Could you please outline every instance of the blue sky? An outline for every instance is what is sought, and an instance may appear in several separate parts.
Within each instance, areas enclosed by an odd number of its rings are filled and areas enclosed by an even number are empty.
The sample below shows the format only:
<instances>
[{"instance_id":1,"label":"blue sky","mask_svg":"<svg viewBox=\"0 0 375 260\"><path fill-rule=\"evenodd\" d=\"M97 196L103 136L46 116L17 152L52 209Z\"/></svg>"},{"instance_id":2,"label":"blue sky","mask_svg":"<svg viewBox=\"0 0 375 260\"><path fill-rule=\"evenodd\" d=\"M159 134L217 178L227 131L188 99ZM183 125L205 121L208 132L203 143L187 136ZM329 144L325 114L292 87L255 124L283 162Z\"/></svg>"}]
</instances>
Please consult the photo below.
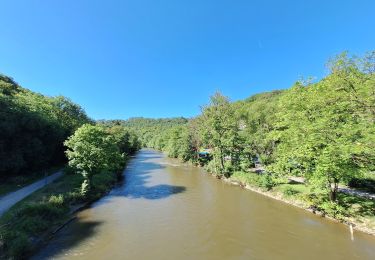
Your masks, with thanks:
<instances>
[{"instance_id":1,"label":"blue sky","mask_svg":"<svg viewBox=\"0 0 375 260\"><path fill-rule=\"evenodd\" d=\"M313 76L319 78L327 73L325 64L330 57L344 50L360 55L375 48L375 0L275 1L166 0L108 0L104 1L84 0L23 0L2 0L1 4L0 27L0 72L12 77L22 86L47 95L65 95L81 105L92 118L99 119L127 118L134 116L154 117L193 116L199 113L201 105L206 104L210 95L218 89L235 101L260 92L289 87L301 77Z\"/></svg>"}]
</instances>

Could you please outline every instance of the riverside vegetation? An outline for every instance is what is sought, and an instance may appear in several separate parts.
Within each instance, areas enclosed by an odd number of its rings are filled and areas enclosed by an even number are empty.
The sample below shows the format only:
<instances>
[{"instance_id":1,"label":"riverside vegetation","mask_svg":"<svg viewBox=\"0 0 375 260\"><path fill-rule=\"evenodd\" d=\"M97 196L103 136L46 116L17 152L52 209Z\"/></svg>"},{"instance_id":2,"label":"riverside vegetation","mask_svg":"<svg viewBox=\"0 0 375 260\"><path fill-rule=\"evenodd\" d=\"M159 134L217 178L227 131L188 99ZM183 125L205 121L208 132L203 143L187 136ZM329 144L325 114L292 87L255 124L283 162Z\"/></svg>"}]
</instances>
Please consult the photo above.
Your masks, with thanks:
<instances>
[{"instance_id":1,"label":"riverside vegetation","mask_svg":"<svg viewBox=\"0 0 375 260\"><path fill-rule=\"evenodd\" d=\"M202 108L202 114L190 120L182 118L154 120L139 118L123 121L106 121L107 125L120 124L136 130L144 147L151 147L165 152L170 156L204 166L206 170L221 178L227 178L247 185L265 190L284 200L316 210L339 220L355 224L362 229L374 234L375 228L375 201L348 194L339 193L339 185L345 185L375 193L375 52L370 52L363 57L353 57L344 52L328 62L330 74L315 84L311 79L298 81L290 89L258 94L242 101L231 102L219 92L212 96L209 104ZM292 182L290 177L302 177L305 181L301 183ZM199 158L198 154L203 147L210 155Z\"/></svg>"},{"instance_id":2,"label":"riverside vegetation","mask_svg":"<svg viewBox=\"0 0 375 260\"><path fill-rule=\"evenodd\" d=\"M315 84L312 80L301 80L289 89L258 94L242 101L232 102L220 93L215 93L207 106L203 106L201 115L191 119L181 118L154 119L134 118L127 120L102 120L95 122L89 118L81 108L64 97L47 97L22 88L9 77L0 77L0 104L1 108L0 155L2 161L0 172L3 183L13 182L19 178L24 179L36 172L66 163L65 174L61 179L37 192L11 209L0 220L0 234L2 254L12 258L21 258L27 255L43 236L50 234L51 230L67 220L73 210L84 203L97 199L112 187L125 165L127 158L141 147L148 147L163 151L170 156L205 167L208 171L220 178L236 181L315 210L340 220L366 227L371 231L375 231L375 201L339 192L339 185L346 185L375 193L375 51L363 57L353 57L344 53L329 62L330 74ZM306 180L301 184L289 180L294 176Z\"/></svg>"},{"instance_id":3,"label":"riverside vegetation","mask_svg":"<svg viewBox=\"0 0 375 260\"><path fill-rule=\"evenodd\" d=\"M19 259L26 257L55 229L69 219L72 212L76 209L100 197L108 191L120 176L128 158L140 148L137 136L132 131L120 126L107 127L96 125L94 121L88 118L82 108L63 97L48 97L34 93L21 87L10 78L2 75L0 81L0 104L1 108L0 139L0 155L1 159L0 174L3 190L7 190L20 180L32 180L41 170L64 165L68 159L64 176L60 179L33 194L17 204L0 218L0 257Z\"/></svg>"}]
</instances>

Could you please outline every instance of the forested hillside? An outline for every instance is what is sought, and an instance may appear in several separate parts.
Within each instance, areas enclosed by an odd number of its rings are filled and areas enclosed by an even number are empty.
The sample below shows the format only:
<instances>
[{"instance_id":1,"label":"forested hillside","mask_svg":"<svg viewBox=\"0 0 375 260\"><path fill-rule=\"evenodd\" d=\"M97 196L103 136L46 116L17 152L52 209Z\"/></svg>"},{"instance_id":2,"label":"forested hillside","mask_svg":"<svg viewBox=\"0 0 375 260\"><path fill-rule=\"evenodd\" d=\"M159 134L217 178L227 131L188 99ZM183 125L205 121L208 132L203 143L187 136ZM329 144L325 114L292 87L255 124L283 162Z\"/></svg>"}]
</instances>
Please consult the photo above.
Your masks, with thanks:
<instances>
[{"instance_id":1,"label":"forested hillside","mask_svg":"<svg viewBox=\"0 0 375 260\"><path fill-rule=\"evenodd\" d=\"M122 126L117 125L109 126L97 125L86 114L81 107L63 96L49 97L31 91L21 87L12 79L2 75L0 79L0 191L6 193L17 189L21 186L43 177L50 167L57 166L64 168L63 175L47 187L36 192L14 206L0 218L0 259L26 259L42 240L46 233L53 232L62 223L67 220L76 209L78 205L83 205L99 198L111 189L117 180L121 179L123 170L130 155L135 153L140 147L137 135Z\"/></svg>"},{"instance_id":2,"label":"forested hillside","mask_svg":"<svg viewBox=\"0 0 375 260\"><path fill-rule=\"evenodd\" d=\"M306 81L298 81L288 90L258 94L242 101L230 102L228 98L218 93L212 96L209 104L203 107L201 115L177 125L168 125L163 128L155 127L158 131L147 131L147 124L132 124L135 128L146 136L144 145L165 151L171 156L205 165L206 169L220 176L228 177L237 172L246 173L259 162L266 171L262 177L269 187L276 184L280 176L297 176L304 177L310 186L326 190L331 201L336 201L338 185L365 179L367 189L374 189L372 179L375 157L375 51L363 57L353 57L344 53L329 62L330 74L318 82ZM210 160L201 160L197 154L202 148L210 152Z\"/></svg>"},{"instance_id":3,"label":"forested hillside","mask_svg":"<svg viewBox=\"0 0 375 260\"><path fill-rule=\"evenodd\" d=\"M126 120L99 120L98 123L99 124L107 126L112 126L119 125L124 127L130 131L134 132L140 140L143 147L156 148L154 149L163 150L164 147L163 140L161 140L161 136L168 135L167 132L174 127L186 125L188 121L188 119L182 117L174 118L162 118L156 119L150 118L137 117Z\"/></svg>"},{"instance_id":4,"label":"forested hillside","mask_svg":"<svg viewBox=\"0 0 375 260\"><path fill-rule=\"evenodd\" d=\"M92 122L81 107L70 100L62 96L52 97L45 96L31 91L20 86L11 78L3 75L0 75L0 168L0 179L5 179L17 175L26 175L33 171L44 169L60 164L66 161L64 153L65 149L63 145L64 140L83 124Z\"/></svg>"}]
</instances>

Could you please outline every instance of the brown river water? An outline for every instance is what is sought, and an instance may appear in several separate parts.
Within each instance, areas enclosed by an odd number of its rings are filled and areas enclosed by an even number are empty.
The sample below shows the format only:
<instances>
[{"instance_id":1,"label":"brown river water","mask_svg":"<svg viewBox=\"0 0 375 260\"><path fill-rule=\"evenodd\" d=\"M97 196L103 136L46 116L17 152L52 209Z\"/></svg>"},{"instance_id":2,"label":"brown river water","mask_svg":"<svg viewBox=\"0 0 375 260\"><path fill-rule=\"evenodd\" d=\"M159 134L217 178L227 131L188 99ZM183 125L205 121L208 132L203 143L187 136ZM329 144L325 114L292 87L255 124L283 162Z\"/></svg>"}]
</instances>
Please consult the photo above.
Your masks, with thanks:
<instances>
[{"instance_id":1,"label":"brown river water","mask_svg":"<svg viewBox=\"0 0 375 260\"><path fill-rule=\"evenodd\" d=\"M227 184L208 175L202 169L182 164L176 160L165 158L164 154L151 150L142 150L130 162L125 172L125 180L108 194L89 208L78 213L77 219L64 228L37 254L32 258L37 259L190 259L364 259L375 259L375 237L355 231L352 242L348 227L317 216L300 209L247 190Z\"/></svg>"}]
</instances>

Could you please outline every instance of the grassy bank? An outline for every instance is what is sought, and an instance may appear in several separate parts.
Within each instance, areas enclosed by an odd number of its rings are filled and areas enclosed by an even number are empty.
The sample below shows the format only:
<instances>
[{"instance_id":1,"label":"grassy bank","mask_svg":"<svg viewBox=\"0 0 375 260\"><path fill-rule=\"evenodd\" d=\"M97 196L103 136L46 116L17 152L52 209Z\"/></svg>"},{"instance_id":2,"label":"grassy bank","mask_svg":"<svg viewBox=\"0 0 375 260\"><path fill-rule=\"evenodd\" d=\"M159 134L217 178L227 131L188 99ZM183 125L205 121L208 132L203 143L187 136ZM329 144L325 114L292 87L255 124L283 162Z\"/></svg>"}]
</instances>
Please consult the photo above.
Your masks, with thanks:
<instances>
[{"instance_id":1,"label":"grassy bank","mask_svg":"<svg viewBox=\"0 0 375 260\"><path fill-rule=\"evenodd\" d=\"M15 205L6 213L0 219L0 258L6 258L21 259L26 257L34 251L42 241L48 238L51 234L55 230L69 219L76 208L78 208L103 196L112 187L116 180L116 175L109 173L98 174L94 176L93 181L95 188L91 195L86 197L81 195L80 190L83 179L82 175L71 172L65 171L64 176L29 196Z\"/></svg>"},{"instance_id":2,"label":"grassy bank","mask_svg":"<svg viewBox=\"0 0 375 260\"><path fill-rule=\"evenodd\" d=\"M61 166L57 166L49 169L45 171L40 171L30 172L26 174L23 176L14 176L9 178L2 181L1 180L0 189L0 196L6 195L6 194L24 187L46 176L46 175L50 175L56 172L63 167Z\"/></svg>"},{"instance_id":3,"label":"grassy bank","mask_svg":"<svg viewBox=\"0 0 375 260\"><path fill-rule=\"evenodd\" d=\"M285 202L308 210L334 219L341 222L352 224L355 229L365 232L369 234L375 235L375 200L367 199L352 195L341 193L338 194L337 202L333 203L328 200L327 194L320 190L315 190L307 185L299 183L290 182L286 179L272 179L266 175L261 175L254 173L235 172L227 181L239 184L247 188Z\"/></svg>"}]
</instances>

